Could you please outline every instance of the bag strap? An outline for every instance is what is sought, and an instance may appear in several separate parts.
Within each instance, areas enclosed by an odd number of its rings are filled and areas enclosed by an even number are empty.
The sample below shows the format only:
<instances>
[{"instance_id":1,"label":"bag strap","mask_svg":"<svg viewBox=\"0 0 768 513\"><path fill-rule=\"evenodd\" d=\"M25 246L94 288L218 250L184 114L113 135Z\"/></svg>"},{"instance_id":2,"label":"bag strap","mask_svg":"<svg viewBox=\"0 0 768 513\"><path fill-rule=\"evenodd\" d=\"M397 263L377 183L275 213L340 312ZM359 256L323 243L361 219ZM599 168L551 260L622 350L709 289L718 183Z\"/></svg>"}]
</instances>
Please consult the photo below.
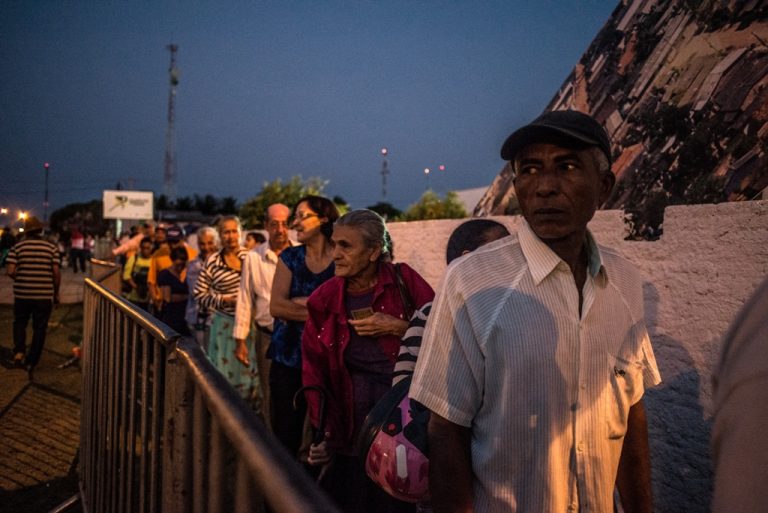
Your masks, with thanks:
<instances>
[{"instance_id":1,"label":"bag strap","mask_svg":"<svg viewBox=\"0 0 768 513\"><path fill-rule=\"evenodd\" d=\"M409 291L403 278L400 263L394 264L395 270L395 275L402 302L407 316L406 320L410 319L415 311L415 307Z\"/></svg>"}]
</instances>

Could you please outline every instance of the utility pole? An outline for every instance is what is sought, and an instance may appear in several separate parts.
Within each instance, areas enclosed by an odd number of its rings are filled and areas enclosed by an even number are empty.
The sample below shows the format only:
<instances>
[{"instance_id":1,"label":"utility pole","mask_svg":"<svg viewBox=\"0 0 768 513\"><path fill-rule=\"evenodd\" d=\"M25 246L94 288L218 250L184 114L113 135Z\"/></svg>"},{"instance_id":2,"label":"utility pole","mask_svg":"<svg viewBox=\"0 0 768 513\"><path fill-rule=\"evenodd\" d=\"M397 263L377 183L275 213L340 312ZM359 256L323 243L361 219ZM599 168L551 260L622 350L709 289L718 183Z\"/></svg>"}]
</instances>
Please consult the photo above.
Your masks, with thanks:
<instances>
[{"instance_id":1,"label":"utility pole","mask_svg":"<svg viewBox=\"0 0 768 513\"><path fill-rule=\"evenodd\" d=\"M388 153L388 149L385 147L381 147L380 153L383 159L382 163L382 167L380 172L382 176L382 202L386 202L387 186L387 177L389 173L387 157Z\"/></svg>"},{"instance_id":2,"label":"utility pole","mask_svg":"<svg viewBox=\"0 0 768 513\"><path fill-rule=\"evenodd\" d=\"M179 82L179 74L176 64L176 53L178 50L178 45L174 44L170 44L165 47L170 51L170 60L169 75L170 81L168 105L164 169L164 192L170 202L175 202L176 198L176 165L174 124L175 118L175 105L176 89Z\"/></svg>"}]
</instances>

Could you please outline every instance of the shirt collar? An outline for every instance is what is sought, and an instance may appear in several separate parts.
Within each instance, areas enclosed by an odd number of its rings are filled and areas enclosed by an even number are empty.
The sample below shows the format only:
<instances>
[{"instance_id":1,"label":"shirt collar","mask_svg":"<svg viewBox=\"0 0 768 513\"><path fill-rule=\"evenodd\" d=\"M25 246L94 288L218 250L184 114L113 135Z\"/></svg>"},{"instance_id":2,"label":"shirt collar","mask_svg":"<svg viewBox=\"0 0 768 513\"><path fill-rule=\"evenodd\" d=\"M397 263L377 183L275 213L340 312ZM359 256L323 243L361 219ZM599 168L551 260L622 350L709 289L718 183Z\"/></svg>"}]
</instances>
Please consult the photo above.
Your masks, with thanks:
<instances>
[{"instance_id":1,"label":"shirt collar","mask_svg":"<svg viewBox=\"0 0 768 513\"><path fill-rule=\"evenodd\" d=\"M258 246L254 251L256 252L264 258L274 263L277 263L279 256L270 248L268 241ZM298 245L289 239L288 247L292 247Z\"/></svg>"},{"instance_id":2,"label":"shirt collar","mask_svg":"<svg viewBox=\"0 0 768 513\"><path fill-rule=\"evenodd\" d=\"M559 264L568 265L541 240L533 231L527 222L522 219L518 231L518 240L535 284L540 284ZM591 233L588 229L586 237L588 260L588 272L594 279L604 268L600 251Z\"/></svg>"}]
</instances>

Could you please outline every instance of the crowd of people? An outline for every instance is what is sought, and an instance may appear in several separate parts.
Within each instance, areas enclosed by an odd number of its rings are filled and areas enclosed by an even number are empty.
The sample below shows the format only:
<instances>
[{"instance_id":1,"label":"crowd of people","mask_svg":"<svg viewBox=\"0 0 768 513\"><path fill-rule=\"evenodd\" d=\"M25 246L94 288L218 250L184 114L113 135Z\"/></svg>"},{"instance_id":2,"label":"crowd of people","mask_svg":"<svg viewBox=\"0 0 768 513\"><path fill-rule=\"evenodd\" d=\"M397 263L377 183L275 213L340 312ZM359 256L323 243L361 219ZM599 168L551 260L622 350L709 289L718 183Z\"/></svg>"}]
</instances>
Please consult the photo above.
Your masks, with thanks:
<instances>
[{"instance_id":1,"label":"crowd of people","mask_svg":"<svg viewBox=\"0 0 768 513\"><path fill-rule=\"evenodd\" d=\"M514 235L492 220L470 220L458 227L447 242L448 267L436 292L408 263L395 261L392 241L383 217L365 208L340 215L332 200L310 194L292 206L273 204L265 212L263 233L244 235L239 218L230 215L197 230L197 250L187 243L181 227L146 222L112 252L123 261L124 294L137 308L150 311L177 332L196 341L237 392L258 413L285 449L313 475L344 512L410 512L595 511L652 512L651 474L644 391L662 381L644 321L642 282L636 269L614 251L598 244L586 225L614 188L609 136L593 117L574 111L548 112L510 135L500 153L511 165L523 219ZM756 479L734 479L752 444L739 443L738 430L757 436L761 423L743 424L744 412L765 393L747 385L748 377L765 372L752 363L767 353L757 345L741 359L735 350L762 337L768 285L742 317L745 329L732 329L718 376L715 462L734 475L718 475L715 502L726 512L729 503L750 504L748 511L760 511L759 486L748 485L764 474L765 464L748 465ZM36 326L46 320L58 291L57 248L39 239L40 226L31 224L29 243L14 245L8 253L9 274L17 278L14 336L17 358L24 358L23 326L31 316ZM409 387L412 412L375 428L393 436L402 431L423 453L415 468L404 444L385 457L377 456L373 476L360 441L371 424L370 416L404 380ZM426 478L428 460L429 491L410 501L409 488ZM46 274L46 287L30 287L23 277ZM35 364L42 344L35 337L27 360ZM23 262L31 254L47 263L38 269ZM741 403L727 403L732 390Z\"/></svg>"},{"instance_id":2,"label":"crowd of people","mask_svg":"<svg viewBox=\"0 0 768 513\"><path fill-rule=\"evenodd\" d=\"M123 272L124 296L139 308L149 311L180 334L195 340L235 390L259 414L283 446L314 475L323 474L322 484L346 511L406 511L413 507L389 497L366 481L354 444L367 412L389 390L403 335L409 325L409 316L433 299L433 289L406 263L392 264L392 243L383 218L371 210L356 210L340 216L335 204L327 198L311 195L299 199L292 209L282 204L271 205L265 212L263 237L246 237L237 216L221 216L213 227L204 226L197 230L197 250L187 243L180 226L145 223L112 252L124 261ZM325 403L329 420L322 426L317 410L320 399ZM322 391L322 398L308 391L302 401L299 393L306 385ZM352 494L349 479L361 486ZM248 250L248 240L256 243Z\"/></svg>"}]
</instances>

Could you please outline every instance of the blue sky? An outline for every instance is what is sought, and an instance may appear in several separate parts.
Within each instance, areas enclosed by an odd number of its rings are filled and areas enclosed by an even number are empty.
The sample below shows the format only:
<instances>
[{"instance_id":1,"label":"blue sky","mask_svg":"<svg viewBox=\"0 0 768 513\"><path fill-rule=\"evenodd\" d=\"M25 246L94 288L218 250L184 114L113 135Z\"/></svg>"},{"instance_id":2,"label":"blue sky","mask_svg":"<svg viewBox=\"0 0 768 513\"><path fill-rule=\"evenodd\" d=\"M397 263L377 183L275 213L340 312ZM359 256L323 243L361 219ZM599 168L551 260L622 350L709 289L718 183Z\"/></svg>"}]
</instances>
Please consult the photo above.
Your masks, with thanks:
<instances>
[{"instance_id":1,"label":"blue sky","mask_svg":"<svg viewBox=\"0 0 768 513\"><path fill-rule=\"evenodd\" d=\"M541 112L615 8L615 2L580 0L456 2L425 1L203 2L97 2L5 0L0 9L0 206L43 212L43 162L50 161L50 210L72 202L101 198L101 190L132 180L135 189L162 192L168 87L169 42L179 44L178 65L181 73L176 106L177 194L208 194L237 197L240 202L257 193L264 182L300 174L328 179L327 194L341 196L357 208L382 200L379 148L388 147L390 172L387 200L402 209L419 198L427 186L439 192L488 185L503 166L498 148L509 133ZM423 169L447 166L426 179Z\"/></svg>"}]
</instances>

